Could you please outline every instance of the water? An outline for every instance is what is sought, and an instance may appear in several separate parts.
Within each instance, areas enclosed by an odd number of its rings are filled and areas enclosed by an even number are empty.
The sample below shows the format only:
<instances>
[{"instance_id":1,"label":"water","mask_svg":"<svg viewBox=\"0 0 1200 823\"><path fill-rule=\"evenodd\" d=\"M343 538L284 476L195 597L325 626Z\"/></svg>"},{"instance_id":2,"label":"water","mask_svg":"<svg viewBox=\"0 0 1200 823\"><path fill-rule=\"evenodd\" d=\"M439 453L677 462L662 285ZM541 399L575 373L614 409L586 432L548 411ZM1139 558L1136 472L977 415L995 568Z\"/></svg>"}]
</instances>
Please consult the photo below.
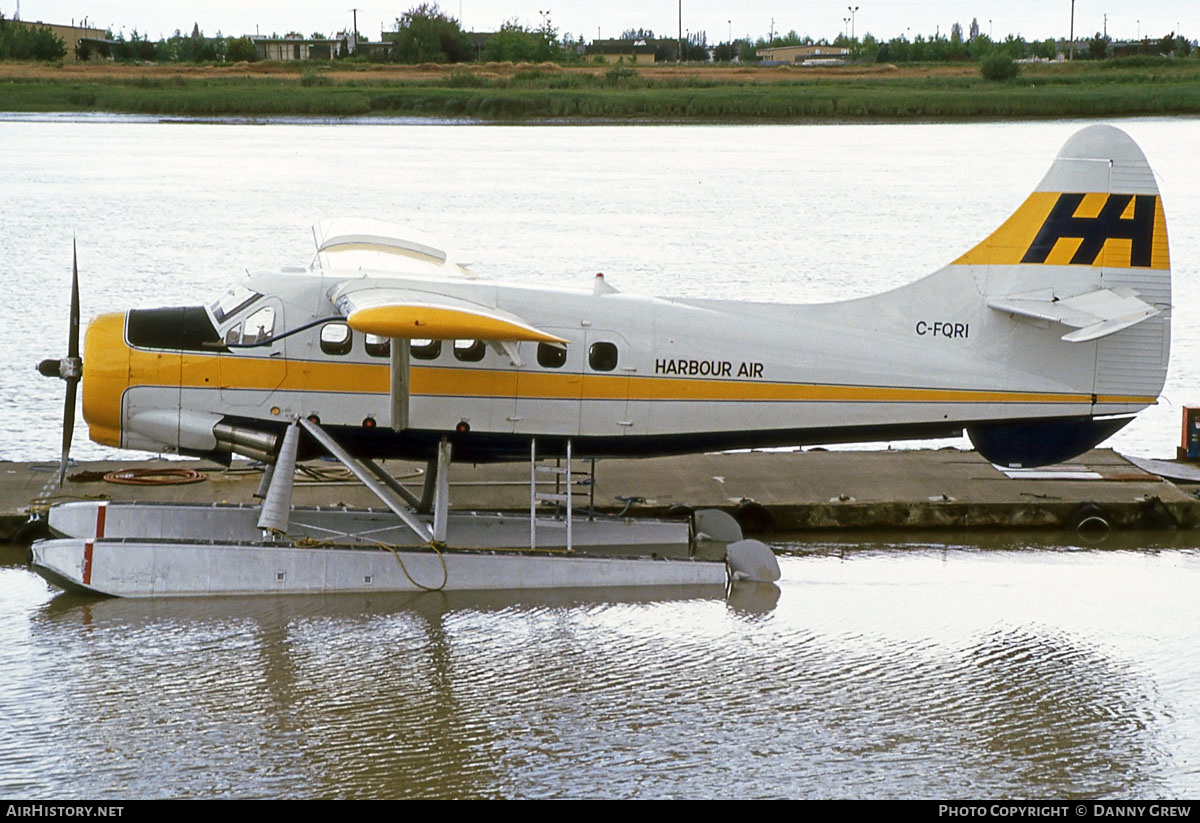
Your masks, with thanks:
<instances>
[{"instance_id":1,"label":"water","mask_svg":"<svg viewBox=\"0 0 1200 823\"><path fill-rule=\"evenodd\" d=\"M1184 797L1200 790L1200 664L1193 637L1199 619L1200 551L1115 541L1102 549L1029 544L1017 536L981 546L956 540L901 546L882 540L780 544L784 577L777 592L702 598L680 595L485 594L234 598L164 602L96 600L56 593L24 569L13 549L0 573L0 794L11 797L977 797Z\"/></svg>"},{"instance_id":2,"label":"water","mask_svg":"<svg viewBox=\"0 0 1200 823\"><path fill-rule=\"evenodd\" d=\"M484 276L586 286L598 270L620 289L650 293L788 301L819 301L866 295L910 282L952 260L1000 224L1033 188L1063 142L1082 122L784 126L602 126L553 127L292 123L269 125L148 122L145 118L0 118L0 260L12 288L0 344L11 367L0 372L0 459L52 459L58 452L62 384L39 377L31 368L40 358L65 353L71 239L78 239L84 316L134 307L195 304L215 297L241 271L310 262L312 222L332 215L363 214L405 221L455 240ZM1159 176L1171 235L1176 301L1172 363L1163 401L1110 441L1119 450L1149 456L1174 456L1181 404L1195 401L1199 339L1186 311L1198 303L1196 271L1200 241L1187 227L1200 224L1200 193L1196 189L1200 119L1134 119L1120 123L1141 145ZM79 435L75 455L83 460L113 456Z\"/></svg>"},{"instance_id":3,"label":"water","mask_svg":"<svg viewBox=\"0 0 1200 823\"><path fill-rule=\"evenodd\" d=\"M777 589L715 597L665 592L231 598L167 602L92 600L58 593L26 569L21 548L0 550L0 797L1182 797L1200 792L1200 661L1195 645L1200 556L1190 536L1152 537L1112 537L1101 547L975 536L915 542L910 535L779 543L784 577ZM656 293L809 301L858 296L903 284L950 261L1008 216L1080 122L874 126L467 127L446 125L200 124L53 118L0 120L0 257L11 300L0 328L0 459L49 459L57 454L62 385L36 376L32 363L65 350L71 236L78 238L84 314L208 300L241 270L309 262L313 221L355 212L403 220L458 240L483 275L586 285L597 270L622 289ZM1166 400L1113 439L1127 452L1170 456L1177 438L1179 404L1193 400L1197 248L1196 119L1123 121L1158 171L1171 232L1177 308ZM76 436L78 458L112 454Z\"/></svg>"}]
</instances>

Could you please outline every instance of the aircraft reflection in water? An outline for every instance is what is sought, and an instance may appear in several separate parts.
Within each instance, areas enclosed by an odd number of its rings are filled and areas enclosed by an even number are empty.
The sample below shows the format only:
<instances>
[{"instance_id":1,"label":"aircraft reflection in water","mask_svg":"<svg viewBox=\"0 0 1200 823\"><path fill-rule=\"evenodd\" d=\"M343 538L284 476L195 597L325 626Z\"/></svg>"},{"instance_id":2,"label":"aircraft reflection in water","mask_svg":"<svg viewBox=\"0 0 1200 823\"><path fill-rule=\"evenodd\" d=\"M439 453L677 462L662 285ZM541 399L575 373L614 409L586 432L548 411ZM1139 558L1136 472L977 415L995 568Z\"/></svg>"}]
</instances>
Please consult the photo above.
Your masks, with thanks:
<instances>
[{"instance_id":1,"label":"aircraft reflection in water","mask_svg":"<svg viewBox=\"0 0 1200 823\"><path fill-rule=\"evenodd\" d=\"M623 293L597 274L590 290L568 290L479 280L432 238L376 220L329 220L315 227L317 254L310 268L250 275L207 306L134 310L96 317L88 327L82 364L74 333L68 357L41 367L68 380L68 419L73 419L73 393L82 373L83 411L92 440L112 446L227 459L235 453L273 463L284 452L331 452L348 460L396 457L430 460L423 509L452 459L478 461L555 457L645 456L739 448L957 436L964 430L981 454L997 464L1036 466L1072 458L1107 438L1158 397L1165 379L1169 349L1170 266L1164 213L1153 173L1137 145L1119 129L1092 125L1070 138L1037 188L997 230L944 268L910 285L871 297L817 305L655 298Z\"/></svg>"}]
</instances>

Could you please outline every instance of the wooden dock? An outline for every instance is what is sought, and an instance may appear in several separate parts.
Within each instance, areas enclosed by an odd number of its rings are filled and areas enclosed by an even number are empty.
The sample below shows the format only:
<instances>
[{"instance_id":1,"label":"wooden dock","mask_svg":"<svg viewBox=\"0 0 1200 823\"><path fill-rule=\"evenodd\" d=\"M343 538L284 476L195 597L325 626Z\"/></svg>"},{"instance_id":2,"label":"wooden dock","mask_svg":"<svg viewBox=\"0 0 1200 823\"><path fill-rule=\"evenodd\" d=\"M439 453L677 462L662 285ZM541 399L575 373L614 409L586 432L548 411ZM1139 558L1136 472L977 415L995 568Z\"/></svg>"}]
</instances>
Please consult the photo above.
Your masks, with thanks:
<instances>
[{"instance_id":1,"label":"wooden dock","mask_svg":"<svg viewBox=\"0 0 1200 823\"><path fill-rule=\"evenodd\" d=\"M596 511L659 517L680 506L724 508L739 517L748 532L868 529L1073 529L1090 516L1090 526L1117 529L1189 529L1200 525L1200 502L1193 494L1199 485L1167 481L1136 466L1111 450L1094 450L1063 466L1033 471L1001 471L971 451L945 450L756 452L597 462L594 494ZM147 460L72 465L63 489L56 488L56 463L0 463L0 540L17 541L29 538L24 532L31 513L60 500L99 499L177 502L252 502L262 471L239 461L230 469L204 462ZM454 465L451 476L453 510L528 511L529 466L518 464ZM311 461L298 469L294 504L378 507L379 502L335 462ZM204 481L183 485L119 485L102 479L106 472L129 468L180 468L192 468L204 474ZM424 465L388 460L384 465L403 482L420 485ZM577 508L586 509L594 489L584 485L575 487ZM587 468L587 461L576 461L575 468Z\"/></svg>"}]
</instances>

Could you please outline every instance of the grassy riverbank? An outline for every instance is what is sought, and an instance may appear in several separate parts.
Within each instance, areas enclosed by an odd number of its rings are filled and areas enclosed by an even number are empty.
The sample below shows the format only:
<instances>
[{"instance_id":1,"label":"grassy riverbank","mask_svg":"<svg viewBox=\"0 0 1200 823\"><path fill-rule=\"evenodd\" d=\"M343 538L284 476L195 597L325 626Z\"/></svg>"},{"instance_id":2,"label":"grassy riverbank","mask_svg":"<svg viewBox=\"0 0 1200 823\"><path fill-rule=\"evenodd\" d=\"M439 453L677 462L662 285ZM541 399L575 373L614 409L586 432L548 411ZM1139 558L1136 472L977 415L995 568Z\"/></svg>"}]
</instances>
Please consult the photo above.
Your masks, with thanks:
<instances>
[{"instance_id":1,"label":"grassy riverbank","mask_svg":"<svg viewBox=\"0 0 1200 823\"><path fill-rule=\"evenodd\" d=\"M652 119L713 121L1090 117L1200 113L1200 60L1146 60L1025 66L1017 79L1002 84L981 79L974 65L904 67L878 66L825 69L684 66L564 68L552 65L519 65L383 67L364 65L348 71L343 65L245 65L222 67L0 65L0 110L22 112L110 112L192 116L390 116L463 117L507 121L538 119Z\"/></svg>"}]
</instances>

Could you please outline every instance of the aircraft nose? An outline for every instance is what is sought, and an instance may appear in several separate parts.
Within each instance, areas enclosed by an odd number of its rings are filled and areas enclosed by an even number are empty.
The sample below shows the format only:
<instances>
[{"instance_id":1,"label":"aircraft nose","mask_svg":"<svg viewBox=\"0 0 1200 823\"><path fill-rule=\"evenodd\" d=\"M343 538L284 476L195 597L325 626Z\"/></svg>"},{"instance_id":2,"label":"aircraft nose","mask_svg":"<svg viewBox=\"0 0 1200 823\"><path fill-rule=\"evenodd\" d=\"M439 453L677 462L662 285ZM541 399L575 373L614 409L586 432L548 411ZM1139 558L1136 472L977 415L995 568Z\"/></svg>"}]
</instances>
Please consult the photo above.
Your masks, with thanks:
<instances>
[{"instance_id":1,"label":"aircraft nose","mask_svg":"<svg viewBox=\"0 0 1200 823\"><path fill-rule=\"evenodd\" d=\"M95 442L115 447L121 446L121 410L123 394L129 383L129 350L124 341L125 314L112 313L94 317L88 326L84 343L83 388L83 416L89 427L89 436Z\"/></svg>"}]
</instances>

